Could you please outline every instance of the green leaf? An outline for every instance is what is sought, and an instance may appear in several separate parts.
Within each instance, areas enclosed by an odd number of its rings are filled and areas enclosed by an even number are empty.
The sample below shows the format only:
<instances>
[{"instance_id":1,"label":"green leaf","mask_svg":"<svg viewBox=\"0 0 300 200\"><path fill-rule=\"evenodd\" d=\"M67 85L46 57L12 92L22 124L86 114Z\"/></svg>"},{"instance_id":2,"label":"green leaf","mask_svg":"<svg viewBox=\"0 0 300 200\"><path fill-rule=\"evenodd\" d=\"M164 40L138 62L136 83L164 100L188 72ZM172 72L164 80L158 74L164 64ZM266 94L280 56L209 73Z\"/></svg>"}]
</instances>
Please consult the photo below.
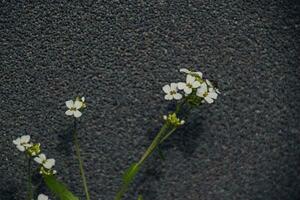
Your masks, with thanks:
<instances>
[{"instance_id":1,"label":"green leaf","mask_svg":"<svg viewBox=\"0 0 300 200\"><path fill-rule=\"evenodd\" d=\"M60 200L79 200L79 198L73 195L62 182L59 181L52 175L48 176L43 176L44 180L44 181L49 189L57 196L58 196Z\"/></svg>"},{"instance_id":2,"label":"green leaf","mask_svg":"<svg viewBox=\"0 0 300 200\"><path fill-rule=\"evenodd\" d=\"M142 195L138 195L138 200L143 200L143 199Z\"/></svg>"},{"instance_id":3,"label":"green leaf","mask_svg":"<svg viewBox=\"0 0 300 200\"><path fill-rule=\"evenodd\" d=\"M132 181L134 177L137 173L139 171L140 165L139 167L138 163L133 163L125 172L123 176L123 180L125 185L126 185L132 182Z\"/></svg>"}]
</instances>

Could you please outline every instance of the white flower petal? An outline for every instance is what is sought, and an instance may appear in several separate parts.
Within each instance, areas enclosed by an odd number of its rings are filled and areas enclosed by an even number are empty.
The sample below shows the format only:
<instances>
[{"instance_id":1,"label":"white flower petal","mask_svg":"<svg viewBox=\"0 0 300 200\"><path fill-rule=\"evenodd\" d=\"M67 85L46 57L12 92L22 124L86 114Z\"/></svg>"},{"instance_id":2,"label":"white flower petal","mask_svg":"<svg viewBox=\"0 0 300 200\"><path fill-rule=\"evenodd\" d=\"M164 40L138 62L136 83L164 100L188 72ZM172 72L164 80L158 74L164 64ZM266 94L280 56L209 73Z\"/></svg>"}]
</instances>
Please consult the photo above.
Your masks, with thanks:
<instances>
[{"instance_id":1,"label":"white flower petal","mask_svg":"<svg viewBox=\"0 0 300 200\"><path fill-rule=\"evenodd\" d=\"M186 79L186 83L191 83L191 84L195 81L195 77L190 75L187 75Z\"/></svg>"},{"instance_id":2,"label":"white flower petal","mask_svg":"<svg viewBox=\"0 0 300 200\"><path fill-rule=\"evenodd\" d=\"M196 81L194 81L192 85L193 88L197 88L201 86L200 82Z\"/></svg>"},{"instance_id":3,"label":"white flower petal","mask_svg":"<svg viewBox=\"0 0 300 200\"><path fill-rule=\"evenodd\" d=\"M171 83L170 86L171 84L171 88L172 92L173 90L177 91L177 85L179 84L175 83Z\"/></svg>"},{"instance_id":4,"label":"white flower petal","mask_svg":"<svg viewBox=\"0 0 300 200\"><path fill-rule=\"evenodd\" d=\"M213 87L212 83L207 79L206 78L206 82L209 87Z\"/></svg>"},{"instance_id":5,"label":"white flower petal","mask_svg":"<svg viewBox=\"0 0 300 200\"><path fill-rule=\"evenodd\" d=\"M43 163L43 166L48 169L51 169L55 164L55 159L47 159L45 163Z\"/></svg>"},{"instance_id":6,"label":"white flower petal","mask_svg":"<svg viewBox=\"0 0 300 200\"><path fill-rule=\"evenodd\" d=\"M83 103L81 101L77 100L76 100L74 104L74 106L76 109L80 109L82 107Z\"/></svg>"},{"instance_id":7,"label":"white flower petal","mask_svg":"<svg viewBox=\"0 0 300 200\"><path fill-rule=\"evenodd\" d=\"M200 97L203 97L204 93L208 92L207 91L207 87L206 83L202 83L204 84L201 84L200 88L197 89L197 94L196 95Z\"/></svg>"},{"instance_id":8,"label":"white flower petal","mask_svg":"<svg viewBox=\"0 0 300 200\"><path fill-rule=\"evenodd\" d=\"M85 102L85 97L81 97L81 101L84 102Z\"/></svg>"},{"instance_id":9,"label":"white flower petal","mask_svg":"<svg viewBox=\"0 0 300 200\"><path fill-rule=\"evenodd\" d=\"M218 94L217 93L213 91L214 92L210 92L208 95L208 97L215 99L217 99Z\"/></svg>"},{"instance_id":10,"label":"white flower petal","mask_svg":"<svg viewBox=\"0 0 300 200\"><path fill-rule=\"evenodd\" d=\"M213 99L207 96L203 99L207 100L205 101L210 104L213 103Z\"/></svg>"},{"instance_id":11,"label":"white flower petal","mask_svg":"<svg viewBox=\"0 0 300 200\"><path fill-rule=\"evenodd\" d=\"M171 90L171 89L169 85L165 85L162 89L165 93L169 93Z\"/></svg>"},{"instance_id":12,"label":"white flower petal","mask_svg":"<svg viewBox=\"0 0 300 200\"><path fill-rule=\"evenodd\" d=\"M186 87L185 86L184 91L186 94L191 94L192 92L192 88Z\"/></svg>"},{"instance_id":13,"label":"white flower petal","mask_svg":"<svg viewBox=\"0 0 300 200\"><path fill-rule=\"evenodd\" d=\"M83 114L79 111L78 110L74 111L74 117L78 118Z\"/></svg>"},{"instance_id":14,"label":"white flower petal","mask_svg":"<svg viewBox=\"0 0 300 200\"><path fill-rule=\"evenodd\" d=\"M193 72L200 77L201 79L203 75L202 72Z\"/></svg>"},{"instance_id":15,"label":"white flower petal","mask_svg":"<svg viewBox=\"0 0 300 200\"><path fill-rule=\"evenodd\" d=\"M45 154L41 153L40 155L39 153L39 158L43 161L45 161L47 159Z\"/></svg>"},{"instance_id":16,"label":"white flower petal","mask_svg":"<svg viewBox=\"0 0 300 200\"><path fill-rule=\"evenodd\" d=\"M70 116L74 114L74 111L72 110L68 110L64 113L69 116Z\"/></svg>"},{"instance_id":17,"label":"white flower petal","mask_svg":"<svg viewBox=\"0 0 300 200\"><path fill-rule=\"evenodd\" d=\"M24 147L28 148L33 146L33 144L31 143L25 143L21 145L25 146Z\"/></svg>"},{"instance_id":18,"label":"white flower petal","mask_svg":"<svg viewBox=\"0 0 300 200\"><path fill-rule=\"evenodd\" d=\"M173 98L173 96L169 94L168 94L166 95L165 96L165 100L172 100Z\"/></svg>"},{"instance_id":19,"label":"white flower petal","mask_svg":"<svg viewBox=\"0 0 300 200\"><path fill-rule=\"evenodd\" d=\"M13 140L13 143L16 145L20 145L21 141L21 139L19 138L15 139L17 140Z\"/></svg>"},{"instance_id":20,"label":"white flower petal","mask_svg":"<svg viewBox=\"0 0 300 200\"><path fill-rule=\"evenodd\" d=\"M43 194L39 194L38 196L38 200L48 200L48 196Z\"/></svg>"},{"instance_id":21,"label":"white flower petal","mask_svg":"<svg viewBox=\"0 0 300 200\"><path fill-rule=\"evenodd\" d=\"M25 147L22 145L18 145L16 146L18 150L23 151L21 152L25 151Z\"/></svg>"},{"instance_id":22,"label":"white flower petal","mask_svg":"<svg viewBox=\"0 0 300 200\"><path fill-rule=\"evenodd\" d=\"M23 135L25 136L21 136L21 143L28 143L30 140L30 135Z\"/></svg>"},{"instance_id":23,"label":"white flower petal","mask_svg":"<svg viewBox=\"0 0 300 200\"><path fill-rule=\"evenodd\" d=\"M185 73L191 73L191 71L185 68L182 68L178 71Z\"/></svg>"},{"instance_id":24,"label":"white flower petal","mask_svg":"<svg viewBox=\"0 0 300 200\"><path fill-rule=\"evenodd\" d=\"M182 94L178 93L177 93L173 95L174 99L179 100L182 98Z\"/></svg>"},{"instance_id":25,"label":"white flower petal","mask_svg":"<svg viewBox=\"0 0 300 200\"><path fill-rule=\"evenodd\" d=\"M178 89L182 90L186 87L186 83L180 82L177 84Z\"/></svg>"},{"instance_id":26,"label":"white flower petal","mask_svg":"<svg viewBox=\"0 0 300 200\"><path fill-rule=\"evenodd\" d=\"M34 161L40 164L42 164L43 160L41 158L37 157L36 158L35 156Z\"/></svg>"},{"instance_id":27,"label":"white flower petal","mask_svg":"<svg viewBox=\"0 0 300 200\"><path fill-rule=\"evenodd\" d=\"M69 108L73 108L74 107L74 103L73 100L70 100L65 102L67 107Z\"/></svg>"}]
</instances>

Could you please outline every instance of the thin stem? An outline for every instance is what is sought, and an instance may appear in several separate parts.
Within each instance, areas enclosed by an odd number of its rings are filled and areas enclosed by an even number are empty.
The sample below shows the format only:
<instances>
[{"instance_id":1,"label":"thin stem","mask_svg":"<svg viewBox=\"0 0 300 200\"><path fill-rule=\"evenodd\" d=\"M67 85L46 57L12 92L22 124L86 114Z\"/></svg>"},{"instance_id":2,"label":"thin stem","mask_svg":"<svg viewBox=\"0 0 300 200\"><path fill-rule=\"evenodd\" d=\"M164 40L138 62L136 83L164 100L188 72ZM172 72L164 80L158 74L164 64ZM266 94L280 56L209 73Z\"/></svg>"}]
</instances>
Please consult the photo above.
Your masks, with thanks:
<instances>
[{"instance_id":1,"label":"thin stem","mask_svg":"<svg viewBox=\"0 0 300 200\"><path fill-rule=\"evenodd\" d=\"M86 197L87 200L90 200L90 197L87 185L87 183L83 167L83 163L80 153L80 149L78 140L77 135L77 122L75 117L74 122L74 129L73 134L75 147L76 151L76 155L79 163L80 174L82 179L83 184Z\"/></svg>"},{"instance_id":2,"label":"thin stem","mask_svg":"<svg viewBox=\"0 0 300 200\"><path fill-rule=\"evenodd\" d=\"M31 159L28 155L27 157L28 163L27 162L28 177L28 200L32 200L33 198L32 182L32 178L31 167Z\"/></svg>"},{"instance_id":3,"label":"thin stem","mask_svg":"<svg viewBox=\"0 0 300 200\"><path fill-rule=\"evenodd\" d=\"M142 165L147 158L148 158L158 145L160 142L161 138L165 133L168 128L169 127L167 123L165 123L158 133L154 139L151 144L143 155L141 159L139 160L138 165Z\"/></svg>"},{"instance_id":4,"label":"thin stem","mask_svg":"<svg viewBox=\"0 0 300 200\"><path fill-rule=\"evenodd\" d=\"M138 162L137 161L136 167L138 170L136 171L140 171L139 170L141 166L146 160L153 152L158 146L160 143L161 139L164 135L168 134L167 129L168 131L169 127L168 123L165 123L158 133L154 139L151 144ZM128 189L128 187L131 182L127 182L129 183L124 183L121 188L118 192L115 198L115 200L121 200L123 196L126 192ZM136 173L133 175L134 176ZM132 179L133 181L133 176Z\"/></svg>"},{"instance_id":5,"label":"thin stem","mask_svg":"<svg viewBox=\"0 0 300 200\"><path fill-rule=\"evenodd\" d=\"M159 144L163 143L176 129L176 127L175 127L169 131L160 141Z\"/></svg>"}]
</instances>

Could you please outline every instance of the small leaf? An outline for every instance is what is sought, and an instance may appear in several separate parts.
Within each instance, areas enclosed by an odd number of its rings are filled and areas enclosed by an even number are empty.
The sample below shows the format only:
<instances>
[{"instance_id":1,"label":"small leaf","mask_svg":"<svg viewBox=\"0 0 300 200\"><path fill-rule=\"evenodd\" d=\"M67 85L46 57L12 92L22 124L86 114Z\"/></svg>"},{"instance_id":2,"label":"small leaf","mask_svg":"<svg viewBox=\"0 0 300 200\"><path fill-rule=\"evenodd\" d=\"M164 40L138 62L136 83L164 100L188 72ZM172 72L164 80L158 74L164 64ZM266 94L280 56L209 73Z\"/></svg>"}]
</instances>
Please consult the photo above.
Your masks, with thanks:
<instances>
[{"instance_id":1,"label":"small leaf","mask_svg":"<svg viewBox=\"0 0 300 200\"><path fill-rule=\"evenodd\" d=\"M143 199L142 195L138 195L138 200L143 200Z\"/></svg>"},{"instance_id":2,"label":"small leaf","mask_svg":"<svg viewBox=\"0 0 300 200\"><path fill-rule=\"evenodd\" d=\"M59 181L52 175L48 176L43 176L44 180L44 181L49 189L57 196L58 196L60 200L79 200L79 198L73 195L62 182Z\"/></svg>"},{"instance_id":3,"label":"small leaf","mask_svg":"<svg viewBox=\"0 0 300 200\"><path fill-rule=\"evenodd\" d=\"M125 172L123 176L123 180L125 185L129 184L133 179L134 177L137 173L140 167L138 164L139 163L133 163Z\"/></svg>"}]
</instances>

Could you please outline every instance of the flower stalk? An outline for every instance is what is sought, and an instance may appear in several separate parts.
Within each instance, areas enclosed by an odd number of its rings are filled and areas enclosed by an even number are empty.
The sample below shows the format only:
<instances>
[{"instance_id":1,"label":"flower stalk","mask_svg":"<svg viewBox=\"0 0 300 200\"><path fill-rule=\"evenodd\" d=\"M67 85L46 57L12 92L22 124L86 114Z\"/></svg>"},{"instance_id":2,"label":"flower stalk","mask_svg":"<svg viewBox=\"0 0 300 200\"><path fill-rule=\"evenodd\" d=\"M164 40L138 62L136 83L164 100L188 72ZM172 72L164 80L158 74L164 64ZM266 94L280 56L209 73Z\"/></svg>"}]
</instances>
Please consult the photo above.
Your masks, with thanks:
<instances>
[{"instance_id":1,"label":"flower stalk","mask_svg":"<svg viewBox=\"0 0 300 200\"><path fill-rule=\"evenodd\" d=\"M73 136L74 142L76 153L77 158L79 163L79 167L80 173L82 179L85 195L87 200L90 200L90 197L89 192L85 175L83 165L83 163L80 152L80 148L78 139L77 134L77 121L75 117L74 119L74 127Z\"/></svg>"},{"instance_id":2,"label":"flower stalk","mask_svg":"<svg viewBox=\"0 0 300 200\"><path fill-rule=\"evenodd\" d=\"M32 180L31 165L31 160L30 156L27 156L26 154L27 159L27 163L28 177L28 200L32 200L33 198L33 193L32 184Z\"/></svg>"},{"instance_id":3,"label":"flower stalk","mask_svg":"<svg viewBox=\"0 0 300 200\"><path fill-rule=\"evenodd\" d=\"M158 146L170 136L179 126L180 125L175 125L166 120L164 124L161 128L152 142L148 148L137 163L133 166L135 167L129 170L133 171L131 174L130 172L128 178L127 176L128 181L124 181L124 182L117 194L115 198L115 200L121 200L123 196L127 191L130 184L134 179L134 176L137 174L141 167L144 163L152 154ZM168 116L175 116L176 118L176 113L179 113L185 102L182 102L177 104L175 113L174 114ZM175 119L179 120L178 118ZM183 121L179 122L182 123L182 122Z\"/></svg>"},{"instance_id":4,"label":"flower stalk","mask_svg":"<svg viewBox=\"0 0 300 200\"><path fill-rule=\"evenodd\" d=\"M192 108L196 108L206 102L210 104L214 102L217 98L218 94L220 94L219 90L208 80L203 78L202 72L193 71L186 69L180 69L180 73L181 72L186 74L186 82L171 83L161 87L165 94L164 98L169 101L172 100L177 100L175 111L163 116L165 123L155 137L151 144L142 156L138 162L132 164L130 168L126 170L123 176L123 183L120 189L115 197L115 200L121 200L123 196L127 191L130 184L134 179L135 175L139 172L140 169L143 164L155 150L161 144L172 135L175 131L179 127L183 125L187 119ZM177 118L179 114L185 120ZM184 94L179 92L184 91Z\"/></svg>"}]
</instances>

